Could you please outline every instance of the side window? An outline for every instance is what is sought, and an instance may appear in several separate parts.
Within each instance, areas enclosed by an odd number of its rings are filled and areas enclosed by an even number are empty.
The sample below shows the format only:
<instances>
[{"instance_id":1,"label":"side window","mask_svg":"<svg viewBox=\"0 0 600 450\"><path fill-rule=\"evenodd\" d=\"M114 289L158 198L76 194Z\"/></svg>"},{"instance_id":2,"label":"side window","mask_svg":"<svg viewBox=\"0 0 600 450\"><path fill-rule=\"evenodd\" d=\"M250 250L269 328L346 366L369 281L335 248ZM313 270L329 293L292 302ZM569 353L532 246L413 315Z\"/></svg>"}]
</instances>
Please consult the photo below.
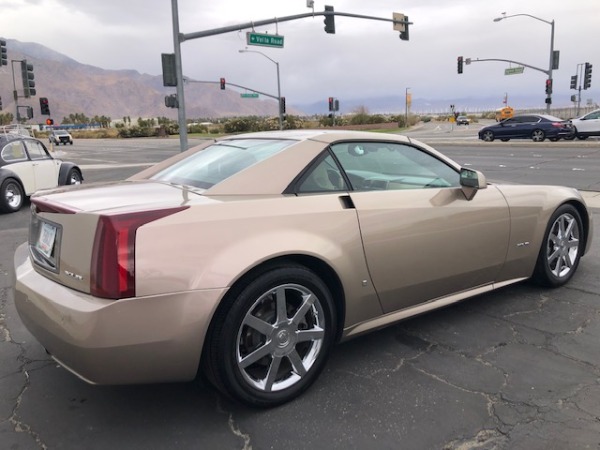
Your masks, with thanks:
<instances>
[{"instance_id":1,"label":"side window","mask_svg":"<svg viewBox=\"0 0 600 450\"><path fill-rule=\"evenodd\" d=\"M584 118L589 120L594 119L599 119L600 117L600 111L596 111L598 112L593 112L589 114Z\"/></svg>"},{"instance_id":2,"label":"side window","mask_svg":"<svg viewBox=\"0 0 600 450\"><path fill-rule=\"evenodd\" d=\"M297 192L301 193L332 192L339 191L346 191L348 188L342 176L339 168L331 155L328 155L319 162L308 172L306 177L302 181Z\"/></svg>"},{"instance_id":3,"label":"side window","mask_svg":"<svg viewBox=\"0 0 600 450\"><path fill-rule=\"evenodd\" d=\"M50 159L50 157L41 143L37 141L31 140L24 140L28 152L32 160Z\"/></svg>"},{"instance_id":4,"label":"side window","mask_svg":"<svg viewBox=\"0 0 600 450\"><path fill-rule=\"evenodd\" d=\"M459 174L455 169L426 152L418 148L403 144L380 142L356 143L340 143L332 146L332 150L339 161L351 184L353 189L358 191L377 190L421 189L428 188L456 187L460 185Z\"/></svg>"},{"instance_id":5,"label":"side window","mask_svg":"<svg viewBox=\"0 0 600 450\"><path fill-rule=\"evenodd\" d=\"M27 160L27 156L23 147L21 141L13 141L5 145L0 154L0 157L5 161L9 163L18 162Z\"/></svg>"}]
</instances>

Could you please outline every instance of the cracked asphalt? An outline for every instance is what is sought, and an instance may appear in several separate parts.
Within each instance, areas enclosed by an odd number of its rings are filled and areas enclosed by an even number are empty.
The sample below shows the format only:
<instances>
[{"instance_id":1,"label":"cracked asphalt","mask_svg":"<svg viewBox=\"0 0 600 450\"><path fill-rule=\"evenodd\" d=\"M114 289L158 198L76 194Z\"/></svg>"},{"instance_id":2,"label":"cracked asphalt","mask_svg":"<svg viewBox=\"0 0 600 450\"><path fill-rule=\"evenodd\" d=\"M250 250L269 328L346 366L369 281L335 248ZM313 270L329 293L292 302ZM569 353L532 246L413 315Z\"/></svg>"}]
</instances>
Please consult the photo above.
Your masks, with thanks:
<instances>
[{"instance_id":1,"label":"cracked asphalt","mask_svg":"<svg viewBox=\"0 0 600 450\"><path fill-rule=\"evenodd\" d=\"M488 449L600 449L600 209L594 209L596 239L590 253L582 259L578 272L568 285L552 291L524 282L381 330L337 346L324 372L312 388L297 400L273 410L252 410L229 401L209 387L196 383L112 387L88 385L57 365L23 327L14 307L12 258L15 248L27 239L27 210L0 218L0 449L170 449L174 448L247 449Z\"/></svg>"}]
</instances>

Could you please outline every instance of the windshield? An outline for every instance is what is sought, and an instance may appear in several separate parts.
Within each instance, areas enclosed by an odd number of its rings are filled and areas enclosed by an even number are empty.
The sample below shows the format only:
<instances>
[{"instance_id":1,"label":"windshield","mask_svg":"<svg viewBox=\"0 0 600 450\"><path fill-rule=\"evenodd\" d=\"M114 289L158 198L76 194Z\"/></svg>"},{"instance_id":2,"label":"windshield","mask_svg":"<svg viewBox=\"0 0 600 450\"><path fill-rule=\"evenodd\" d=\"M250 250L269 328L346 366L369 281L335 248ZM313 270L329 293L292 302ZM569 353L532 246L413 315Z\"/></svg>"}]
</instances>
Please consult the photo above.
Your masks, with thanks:
<instances>
[{"instance_id":1,"label":"windshield","mask_svg":"<svg viewBox=\"0 0 600 450\"><path fill-rule=\"evenodd\" d=\"M207 189L237 173L251 166L276 154L298 141L293 140L271 139L231 139L216 143L199 152L184 159L156 174L151 179L186 185Z\"/></svg>"}]
</instances>

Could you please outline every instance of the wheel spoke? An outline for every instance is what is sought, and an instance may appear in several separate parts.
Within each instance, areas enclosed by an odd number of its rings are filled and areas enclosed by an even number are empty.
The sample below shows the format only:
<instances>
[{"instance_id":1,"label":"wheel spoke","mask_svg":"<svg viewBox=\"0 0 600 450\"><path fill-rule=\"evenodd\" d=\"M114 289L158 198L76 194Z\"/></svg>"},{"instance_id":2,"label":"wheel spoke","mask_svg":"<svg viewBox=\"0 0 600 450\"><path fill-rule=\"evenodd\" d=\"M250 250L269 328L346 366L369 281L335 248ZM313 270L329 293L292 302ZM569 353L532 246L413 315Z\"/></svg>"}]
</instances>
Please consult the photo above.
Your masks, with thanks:
<instances>
[{"instance_id":1,"label":"wheel spoke","mask_svg":"<svg viewBox=\"0 0 600 450\"><path fill-rule=\"evenodd\" d=\"M296 325L300 323L302 319L308 311L312 306L315 300L313 295L309 294L310 295L303 295L302 297L303 301L302 304L297 311L292 319L292 323Z\"/></svg>"},{"instance_id":2,"label":"wheel spoke","mask_svg":"<svg viewBox=\"0 0 600 450\"><path fill-rule=\"evenodd\" d=\"M306 374L306 368L305 368L302 360L296 350L295 350L290 353L287 356L294 370L298 375L302 377Z\"/></svg>"},{"instance_id":3,"label":"wheel spoke","mask_svg":"<svg viewBox=\"0 0 600 450\"><path fill-rule=\"evenodd\" d=\"M323 340L325 333L322 328L315 328L310 330L301 330L297 332L297 342L313 341L318 340Z\"/></svg>"},{"instance_id":4,"label":"wheel spoke","mask_svg":"<svg viewBox=\"0 0 600 450\"><path fill-rule=\"evenodd\" d=\"M270 336L274 328L273 325L270 324L261 319L260 319L250 314L244 319L244 324L247 325L262 334L266 336Z\"/></svg>"},{"instance_id":5,"label":"wheel spoke","mask_svg":"<svg viewBox=\"0 0 600 450\"><path fill-rule=\"evenodd\" d=\"M251 353L243 358L238 362L239 367L244 369L253 364L262 358L271 354L271 343L267 341L267 343L255 350Z\"/></svg>"},{"instance_id":6,"label":"wheel spoke","mask_svg":"<svg viewBox=\"0 0 600 450\"><path fill-rule=\"evenodd\" d=\"M267 375L264 381L265 383L264 388L266 392L270 392L276 379L282 359L282 357L278 356L274 356L269 368Z\"/></svg>"},{"instance_id":7,"label":"wheel spoke","mask_svg":"<svg viewBox=\"0 0 600 450\"><path fill-rule=\"evenodd\" d=\"M287 314L287 310L286 293L284 287L279 287L276 291L276 299L277 323L282 323L288 319Z\"/></svg>"}]
</instances>

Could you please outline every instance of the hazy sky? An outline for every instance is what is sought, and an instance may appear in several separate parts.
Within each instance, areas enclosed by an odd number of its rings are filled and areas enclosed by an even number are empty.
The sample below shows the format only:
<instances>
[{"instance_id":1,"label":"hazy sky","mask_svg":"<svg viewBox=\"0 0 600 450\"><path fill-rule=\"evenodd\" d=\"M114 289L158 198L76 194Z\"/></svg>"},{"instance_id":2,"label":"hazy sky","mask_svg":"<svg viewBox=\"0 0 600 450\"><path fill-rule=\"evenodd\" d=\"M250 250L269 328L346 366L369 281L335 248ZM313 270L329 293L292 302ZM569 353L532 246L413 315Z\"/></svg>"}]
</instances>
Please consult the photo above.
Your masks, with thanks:
<instances>
[{"instance_id":1,"label":"hazy sky","mask_svg":"<svg viewBox=\"0 0 600 450\"><path fill-rule=\"evenodd\" d=\"M319 101L327 97L356 98L371 96L402 95L409 86L415 98L498 97L499 103L504 95L539 94L542 105L546 74L527 68L522 75L503 75L508 62L480 62L465 66L463 75L456 74L457 57L513 59L546 70L549 64L551 25L521 15L495 23L493 19L503 14L530 14L555 23L555 49L560 51L560 69L554 72L554 92L566 95L574 92L569 90L570 76L576 73L577 65L588 61L596 66L591 90L584 93L583 98L600 97L600 0L504 0L500 2L485 0L405 0L401 2L384 0L327 0L335 11L391 18L394 11L408 15L412 23L409 42L400 40L391 23L336 17L336 34L325 34L322 16L278 24L278 33L285 36L285 48L279 49L250 46L250 50L261 51L280 63L282 93L289 103ZM154 75L161 74L161 53L173 52L171 0L0 0L0 36L26 42L37 42L83 63L107 69L131 69ZM199 80L215 80L225 77L228 81L276 94L276 69L272 62L257 54L241 54L237 51L246 47L246 29L242 31L184 42L182 46L184 75ZM311 12L304 0L179 0L180 32L188 33L272 18ZM275 24L254 30L276 34ZM315 0L315 11L323 11L325 2Z\"/></svg>"}]
</instances>

